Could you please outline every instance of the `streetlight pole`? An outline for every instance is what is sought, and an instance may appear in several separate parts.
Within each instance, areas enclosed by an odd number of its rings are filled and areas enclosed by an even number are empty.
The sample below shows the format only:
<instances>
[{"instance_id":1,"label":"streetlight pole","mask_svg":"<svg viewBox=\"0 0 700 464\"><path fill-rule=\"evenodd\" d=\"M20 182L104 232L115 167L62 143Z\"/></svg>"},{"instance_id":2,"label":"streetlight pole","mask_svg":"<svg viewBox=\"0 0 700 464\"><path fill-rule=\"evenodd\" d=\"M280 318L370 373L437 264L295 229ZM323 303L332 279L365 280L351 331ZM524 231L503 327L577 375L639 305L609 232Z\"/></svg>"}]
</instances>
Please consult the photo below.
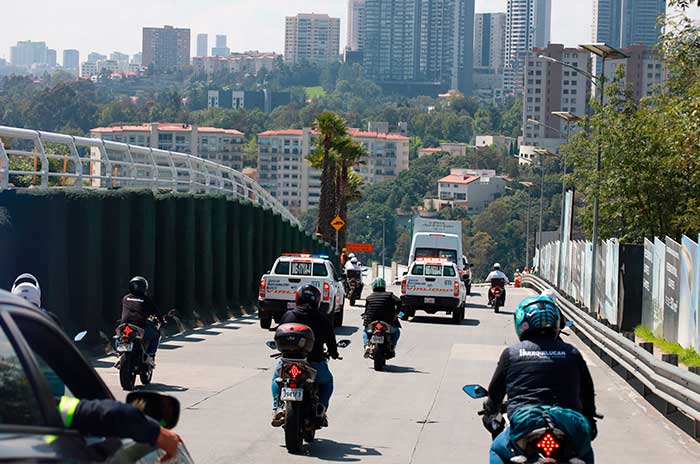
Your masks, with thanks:
<instances>
[{"instance_id":1,"label":"streetlight pole","mask_svg":"<svg viewBox=\"0 0 700 464\"><path fill-rule=\"evenodd\" d=\"M383 217L382 220L382 278L385 279L385 234L386 218Z\"/></svg>"},{"instance_id":2,"label":"streetlight pole","mask_svg":"<svg viewBox=\"0 0 700 464\"><path fill-rule=\"evenodd\" d=\"M530 222L531 202L532 198L529 191L528 194L528 208L527 212L526 231L526 242L525 246L526 250L526 268L530 270Z\"/></svg>"}]
</instances>

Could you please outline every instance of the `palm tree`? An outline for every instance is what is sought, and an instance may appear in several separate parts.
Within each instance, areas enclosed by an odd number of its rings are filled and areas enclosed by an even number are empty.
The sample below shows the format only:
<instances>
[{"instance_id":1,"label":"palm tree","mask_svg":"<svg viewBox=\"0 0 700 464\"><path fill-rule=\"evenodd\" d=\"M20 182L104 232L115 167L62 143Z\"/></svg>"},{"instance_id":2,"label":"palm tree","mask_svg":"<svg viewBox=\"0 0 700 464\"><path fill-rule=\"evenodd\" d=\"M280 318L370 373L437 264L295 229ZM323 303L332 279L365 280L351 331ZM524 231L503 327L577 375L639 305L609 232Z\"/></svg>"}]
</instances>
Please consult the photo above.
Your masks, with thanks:
<instances>
[{"instance_id":1,"label":"palm tree","mask_svg":"<svg viewBox=\"0 0 700 464\"><path fill-rule=\"evenodd\" d=\"M348 136L341 140L336 150L337 157L336 168L336 201L338 214L343 218L347 218L348 207L348 203L361 198L361 190L363 183L362 178L352 170L352 167L364 163L363 157L368 155L362 144ZM339 248L345 247L346 243L346 227L339 232ZM349 184L352 180L353 184Z\"/></svg>"},{"instance_id":2,"label":"palm tree","mask_svg":"<svg viewBox=\"0 0 700 464\"><path fill-rule=\"evenodd\" d=\"M335 236L335 231L330 224L337 212L336 196L335 187L336 182L334 157L332 152L347 135L347 128L344 120L336 114L331 112L323 112L316 119L314 126L318 133L318 151L316 156L321 156L321 187L319 203L319 212L317 230L323 240L333 244Z\"/></svg>"}]
</instances>

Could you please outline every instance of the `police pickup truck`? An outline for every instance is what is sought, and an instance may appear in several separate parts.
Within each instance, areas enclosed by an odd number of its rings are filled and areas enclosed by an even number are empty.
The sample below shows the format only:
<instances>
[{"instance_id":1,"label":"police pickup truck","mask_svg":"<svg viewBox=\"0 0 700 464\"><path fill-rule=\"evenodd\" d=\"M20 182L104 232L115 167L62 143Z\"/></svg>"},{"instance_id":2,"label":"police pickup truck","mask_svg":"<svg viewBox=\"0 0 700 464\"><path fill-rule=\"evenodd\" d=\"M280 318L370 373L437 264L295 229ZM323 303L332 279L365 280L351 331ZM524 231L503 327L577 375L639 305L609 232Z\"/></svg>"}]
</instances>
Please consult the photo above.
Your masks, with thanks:
<instances>
[{"instance_id":1,"label":"police pickup truck","mask_svg":"<svg viewBox=\"0 0 700 464\"><path fill-rule=\"evenodd\" d=\"M296 254L286 253L279 257L275 262L271 271L260 278L258 299L260 326L269 330L273 319L278 322L286 310L294 307L296 290L301 286L308 283L312 284L320 290L322 296L321 311L331 317L336 327L342 326L344 311L345 295L343 281L327 255Z\"/></svg>"},{"instance_id":2,"label":"police pickup truck","mask_svg":"<svg viewBox=\"0 0 700 464\"><path fill-rule=\"evenodd\" d=\"M452 322L459 325L464 318L466 294L465 286L461 280L457 265L450 260L444 259L430 258L416 260L410 266L401 283L401 295L402 309L406 316L410 317L415 315L416 310L422 310L430 314L434 314L441 310L452 315Z\"/></svg>"}]
</instances>

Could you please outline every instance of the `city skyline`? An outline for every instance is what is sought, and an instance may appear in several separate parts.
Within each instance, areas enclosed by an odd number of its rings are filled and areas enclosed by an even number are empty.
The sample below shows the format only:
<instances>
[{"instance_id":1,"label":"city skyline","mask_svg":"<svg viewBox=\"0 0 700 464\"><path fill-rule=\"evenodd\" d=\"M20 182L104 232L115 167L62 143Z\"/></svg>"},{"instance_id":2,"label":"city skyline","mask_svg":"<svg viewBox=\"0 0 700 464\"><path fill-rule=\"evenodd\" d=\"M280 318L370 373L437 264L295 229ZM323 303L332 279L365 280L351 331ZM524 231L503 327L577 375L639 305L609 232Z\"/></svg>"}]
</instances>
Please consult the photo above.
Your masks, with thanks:
<instances>
[{"instance_id":1,"label":"city skyline","mask_svg":"<svg viewBox=\"0 0 700 464\"><path fill-rule=\"evenodd\" d=\"M5 25L0 35L0 58L10 59L10 47L20 40L43 41L62 56L62 49L77 49L83 57L94 51L106 54L116 51L132 54L141 51L141 31L143 27L161 27L166 24L191 30L191 43L195 46L197 33L222 34L227 35L234 51L252 50L283 52L285 16L292 16L301 13L324 13L341 19L340 47L345 48L347 36L347 0L270 0L263 2L248 0L207 0L193 1L171 0L155 0L146 4L132 0L126 0L117 4L98 4L84 0L67 0L49 3L39 0L25 0L23 7L7 11ZM552 25L551 42L571 46L592 40L593 0L552 0ZM507 0L476 0L476 12L505 12ZM66 28L67 21L76 15L97 17L106 16L112 19L107 22L101 21L87 22L76 28ZM690 16L700 20L700 8L690 8ZM246 21L232 21L231 18L246 16ZM26 25L32 23L35 27L28 29ZM231 23L239 26L233 30Z\"/></svg>"}]
</instances>

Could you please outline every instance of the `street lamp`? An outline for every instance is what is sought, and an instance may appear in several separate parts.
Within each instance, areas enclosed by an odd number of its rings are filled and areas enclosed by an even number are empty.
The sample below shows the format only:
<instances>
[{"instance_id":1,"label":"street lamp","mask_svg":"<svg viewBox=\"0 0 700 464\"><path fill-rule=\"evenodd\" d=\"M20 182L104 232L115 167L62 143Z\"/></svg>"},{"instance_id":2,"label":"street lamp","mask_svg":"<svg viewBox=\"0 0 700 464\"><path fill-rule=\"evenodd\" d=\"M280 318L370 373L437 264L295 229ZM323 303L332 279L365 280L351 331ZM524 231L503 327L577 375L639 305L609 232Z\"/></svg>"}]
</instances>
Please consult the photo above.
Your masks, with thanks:
<instances>
[{"instance_id":1,"label":"street lamp","mask_svg":"<svg viewBox=\"0 0 700 464\"><path fill-rule=\"evenodd\" d=\"M543 213L544 191L544 157L555 157L559 156L546 149L541 149L535 148L533 151L534 154L538 155L540 160L541 174L540 200L539 215L539 226L538 228L539 232L538 247L539 251L537 259L537 269L540 270L542 245L543 225Z\"/></svg>"},{"instance_id":2,"label":"street lamp","mask_svg":"<svg viewBox=\"0 0 700 464\"><path fill-rule=\"evenodd\" d=\"M387 218L383 217L381 218L382 224L382 252L381 257L382 275L383 280L385 277L385 233L386 219ZM370 220L372 218L368 215L367 214L366 219Z\"/></svg>"},{"instance_id":3,"label":"street lamp","mask_svg":"<svg viewBox=\"0 0 700 464\"><path fill-rule=\"evenodd\" d=\"M530 268L529 258L530 228L530 220L531 202L532 198L528 190L528 204L526 226L526 242L525 246L526 250L526 255L525 270ZM535 184L530 182L518 182L529 190L535 187Z\"/></svg>"},{"instance_id":4,"label":"street lamp","mask_svg":"<svg viewBox=\"0 0 700 464\"><path fill-rule=\"evenodd\" d=\"M605 63L606 59L622 59L628 57L625 53L604 43L595 43L579 45L580 47L602 59L600 76L595 76L588 72L569 64L553 58L540 55L540 58L550 62L557 63L581 73L590 79L598 87L601 108L604 104L605 72ZM596 276L598 245L599 180L598 180L601 169L602 144L599 136L598 138L596 160L596 172L593 211L592 244L591 295L590 310L594 312L593 303L595 301L596 285Z\"/></svg>"}]
</instances>

